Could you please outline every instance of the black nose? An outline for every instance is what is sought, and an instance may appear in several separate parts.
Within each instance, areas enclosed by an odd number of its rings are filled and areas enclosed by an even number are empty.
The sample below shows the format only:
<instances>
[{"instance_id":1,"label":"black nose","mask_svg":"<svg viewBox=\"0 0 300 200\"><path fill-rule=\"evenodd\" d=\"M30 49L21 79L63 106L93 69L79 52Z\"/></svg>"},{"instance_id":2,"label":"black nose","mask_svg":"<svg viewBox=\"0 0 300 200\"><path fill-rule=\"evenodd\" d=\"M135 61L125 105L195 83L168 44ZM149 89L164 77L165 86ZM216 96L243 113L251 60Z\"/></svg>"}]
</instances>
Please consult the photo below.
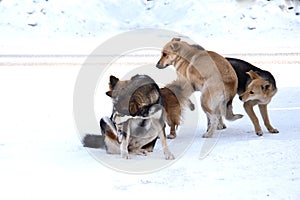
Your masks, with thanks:
<instances>
[{"instance_id":1,"label":"black nose","mask_svg":"<svg viewBox=\"0 0 300 200\"><path fill-rule=\"evenodd\" d=\"M242 96L239 96L239 99L242 100Z\"/></svg>"},{"instance_id":2,"label":"black nose","mask_svg":"<svg viewBox=\"0 0 300 200\"><path fill-rule=\"evenodd\" d=\"M165 68L158 62L156 65L157 68L161 69Z\"/></svg>"}]
</instances>

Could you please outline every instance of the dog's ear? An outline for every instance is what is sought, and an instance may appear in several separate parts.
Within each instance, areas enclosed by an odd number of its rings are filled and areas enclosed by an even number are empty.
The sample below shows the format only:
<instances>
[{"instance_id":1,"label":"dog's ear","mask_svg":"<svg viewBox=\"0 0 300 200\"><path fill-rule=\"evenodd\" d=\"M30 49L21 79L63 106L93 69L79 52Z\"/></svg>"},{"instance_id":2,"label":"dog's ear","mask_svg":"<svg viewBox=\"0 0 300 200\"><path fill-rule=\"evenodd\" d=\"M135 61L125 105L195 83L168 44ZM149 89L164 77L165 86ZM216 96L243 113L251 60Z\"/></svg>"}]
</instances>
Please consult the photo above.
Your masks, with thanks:
<instances>
[{"instance_id":1,"label":"dog's ear","mask_svg":"<svg viewBox=\"0 0 300 200\"><path fill-rule=\"evenodd\" d=\"M170 47L171 47L172 51L176 52L177 50L178 52L179 47L180 49L179 43L175 42L173 43L172 43Z\"/></svg>"},{"instance_id":2,"label":"dog's ear","mask_svg":"<svg viewBox=\"0 0 300 200\"><path fill-rule=\"evenodd\" d=\"M271 85L270 85L269 81L265 81L262 87L263 90L268 90L269 89Z\"/></svg>"},{"instance_id":3,"label":"dog's ear","mask_svg":"<svg viewBox=\"0 0 300 200\"><path fill-rule=\"evenodd\" d=\"M113 90L119 80L118 78L112 75L110 76L110 80L109 84L110 90Z\"/></svg>"},{"instance_id":4,"label":"dog's ear","mask_svg":"<svg viewBox=\"0 0 300 200\"><path fill-rule=\"evenodd\" d=\"M112 97L112 91L107 91L106 94L107 96Z\"/></svg>"},{"instance_id":5,"label":"dog's ear","mask_svg":"<svg viewBox=\"0 0 300 200\"><path fill-rule=\"evenodd\" d=\"M259 78L260 76L252 70L248 71L250 72L246 72L250 77L252 80Z\"/></svg>"},{"instance_id":6,"label":"dog's ear","mask_svg":"<svg viewBox=\"0 0 300 200\"><path fill-rule=\"evenodd\" d=\"M178 38L174 38L170 41L180 41L182 39Z\"/></svg>"}]
</instances>

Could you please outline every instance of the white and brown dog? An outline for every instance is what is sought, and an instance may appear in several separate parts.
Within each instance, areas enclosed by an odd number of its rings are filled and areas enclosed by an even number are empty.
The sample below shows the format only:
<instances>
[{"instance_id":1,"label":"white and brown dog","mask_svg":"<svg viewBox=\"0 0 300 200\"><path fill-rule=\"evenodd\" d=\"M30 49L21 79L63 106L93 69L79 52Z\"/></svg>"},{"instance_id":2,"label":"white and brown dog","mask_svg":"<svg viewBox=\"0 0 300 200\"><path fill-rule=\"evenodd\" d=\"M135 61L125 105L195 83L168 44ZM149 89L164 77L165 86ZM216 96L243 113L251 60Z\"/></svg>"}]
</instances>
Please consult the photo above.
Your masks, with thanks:
<instances>
[{"instance_id":1,"label":"white and brown dog","mask_svg":"<svg viewBox=\"0 0 300 200\"><path fill-rule=\"evenodd\" d=\"M110 90L106 94L112 98L113 106L113 111L111 117L104 117L100 120L101 136L91 135L86 135L83 141L84 147L100 148L104 145L108 154L121 154L121 158L129 159L129 153L136 154L141 154L145 155L153 150L157 138L159 138L162 144L162 150L167 160L174 159L173 154L169 151L166 140L165 129L165 123L163 102L159 87L148 75L137 75L128 80L122 81L111 75L109 85Z\"/></svg>"}]
</instances>

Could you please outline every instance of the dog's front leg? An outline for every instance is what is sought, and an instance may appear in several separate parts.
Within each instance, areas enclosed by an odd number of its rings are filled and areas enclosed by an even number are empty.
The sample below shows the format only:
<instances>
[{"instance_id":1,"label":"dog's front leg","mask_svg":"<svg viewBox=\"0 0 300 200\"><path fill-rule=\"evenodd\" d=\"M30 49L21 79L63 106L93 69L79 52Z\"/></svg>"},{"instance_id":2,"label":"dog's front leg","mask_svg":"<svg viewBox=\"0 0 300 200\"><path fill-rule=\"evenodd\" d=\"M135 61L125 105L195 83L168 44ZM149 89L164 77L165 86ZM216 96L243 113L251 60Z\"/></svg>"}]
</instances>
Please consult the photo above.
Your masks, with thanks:
<instances>
[{"instance_id":1,"label":"dog's front leg","mask_svg":"<svg viewBox=\"0 0 300 200\"><path fill-rule=\"evenodd\" d=\"M163 129L159 131L159 138L160 138L164 153L166 161L167 160L171 160L175 159L174 155L169 151L167 144L165 130L163 127Z\"/></svg>"},{"instance_id":2,"label":"dog's front leg","mask_svg":"<svg viewBox=\"0 0 300 200\"><path fill-rule=\"evenodd\" d=\"M123 124L122 137L121 143L120 147L121 157L125 159L130 159L128 149L130 134L130 121L132 120L128 120L128 122Z\"/></svg>"},{"instance_id":3,"label":"dog's front leg","mask_svg":"<svg viewBox=\"0 0 300 200\"><path fill-rule=\"evenodd\" d=\"M262 117L264 121L264 123L266 127L270 133L279 133L279 131L271 126L268 115L267 106L267 104L263 104L259 105L260 112Z\"/></svg>"},{"instance_id":4,"label":"dog's front leg","mask_svg":"<svg viewBox=\"0 0 300 200\"><path fill-rule=\"evenodd\" d=\"M255 114L254 109L253 111L253 106L257 104L256 103L251 101L249 101L244 103L244 108L246 112L250 118L254 126L256 134L259 136L262 136L263 134L261 127L259 123L259 121Z\"/></svg>"}]
</instances>

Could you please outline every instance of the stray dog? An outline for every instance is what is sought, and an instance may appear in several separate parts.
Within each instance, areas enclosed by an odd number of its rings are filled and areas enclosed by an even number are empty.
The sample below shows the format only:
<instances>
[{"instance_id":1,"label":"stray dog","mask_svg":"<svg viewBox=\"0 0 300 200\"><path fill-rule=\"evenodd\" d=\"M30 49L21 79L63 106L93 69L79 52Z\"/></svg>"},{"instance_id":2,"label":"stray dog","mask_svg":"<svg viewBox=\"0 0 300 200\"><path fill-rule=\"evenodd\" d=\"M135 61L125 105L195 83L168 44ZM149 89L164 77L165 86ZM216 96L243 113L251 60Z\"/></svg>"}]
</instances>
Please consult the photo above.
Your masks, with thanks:
<instances>
[{"instance_id":1,"label":"stray dog","mask_svg":"<svg viewBox=\"0 0 300 200\"><path fill-rule=\"evenodd\" d=\"M190 110L194 110L195 109L195 105L193 104L189 98L194 91L190 84L188 82L184 81L181 79L177 79L171 83L160 89L160 91L163 97L166 120L167 123L170 127L170 134L166 136L169 139L174 139L176 136L176 130L178 126L182 120L182 116L184 107L186 106L190 108Z\"/></svg>"},{"instance_id":2,"label":"stray dog","mask_svg":"<svg viewBox=\"0 0 300 200\"><path fill-rule=\"evenodd\" d=\"M244 107L246 112L250 118L254 126L256 134L259 136L263 135L262 129L261 129L258 118L257 118L253 109L254 105L258 105L263 120L266 127L270 133L279 133L279 131L271 126L268 115L267 106L270 102L273 96L276 94L277 90L275 79L271 73L254 66L247 62L239 59L231 58L225 58L230 62L236 73L238 78L238 91L239 99L244 102Z\"/></svg>"},{"instance_id":3,"label":"stray dog","mask_svg":"<svg viewBox=\"0 0 300 200\"><path fill-rule=\"evenodd\" d=\"M178 77L187 80L195 91L202 91L201 100L201 106L206 114L208 121L208 127L207 131L202 137L212 137L215 130L226 128L222 120L222 115L228 120L236 120L243 116L239 114L233 114L232 107L232 101L237 91L237 85L238 83L237 76L230 64L224 57L212 51L201 50L198 45L191 45L177 38L174 38L163 47L161 57L156 66L158 68L163 69L170 65L173 65L177 71Z\"/></svg>"},{"instance_id":4,"label":"stray dog","mask_svg":"<svg viewBox=\"0 0 300 200\"><path fill-rule=\"evenodd\" d=\"M129 153L141 154L145 155L149 152L153 150L156 141L158 137L160 138L165 157L167 160L174 159L173 155L168 149L166 141L164 116L163 103L159 88L155 82L149 76L143 75L136 75L129 80L121 81L117 78L113 76L110 76L109 88L111 89L106 94L112 98L113 106L113 112L110 118L105 117L100 120L100 125L107 153L116 154L121 154L121 158L129 159ZM86 135L83 142L85 147L91 147L98 146L94 144L100 141L92 141L100 138L93 135Z\"/></svg>"}]
</instances>

